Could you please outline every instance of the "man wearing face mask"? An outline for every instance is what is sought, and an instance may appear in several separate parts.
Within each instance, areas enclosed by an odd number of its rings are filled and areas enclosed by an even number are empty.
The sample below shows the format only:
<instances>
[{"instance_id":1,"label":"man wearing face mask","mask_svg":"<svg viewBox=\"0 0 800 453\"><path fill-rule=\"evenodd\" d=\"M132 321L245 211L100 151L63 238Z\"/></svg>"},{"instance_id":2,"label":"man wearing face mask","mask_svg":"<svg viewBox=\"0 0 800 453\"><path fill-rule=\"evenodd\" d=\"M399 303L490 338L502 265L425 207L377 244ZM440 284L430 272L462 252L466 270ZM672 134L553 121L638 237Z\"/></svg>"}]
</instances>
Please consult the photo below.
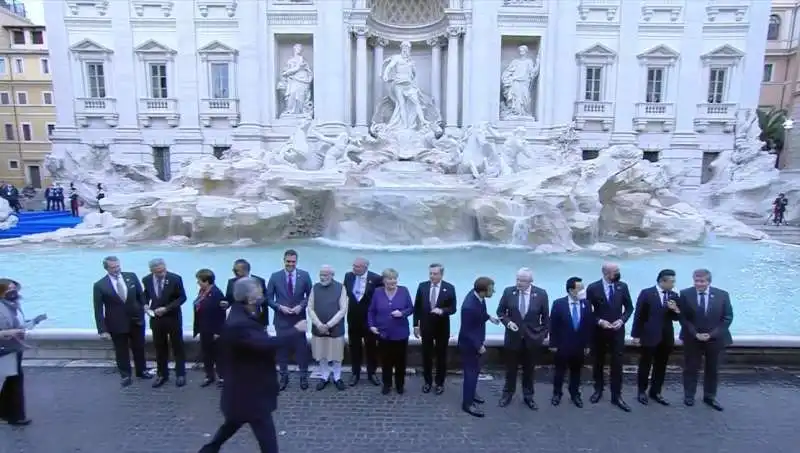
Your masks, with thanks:
<instances>
[{"instance_id":1,"label":"man wearing face mask","mask_svg":"<svg viewBox=\"0 0 800 453\"><path fill-rule=\"evenodd\" d=\"M553 406L559 406L563 395L563 383L567 370L569 370L569 382L568 387L571 400L576 407L582 408L583 404L580 393L581 379L581 371L593 337L595 324L591 306L587 302L582 280L578 277L572 277L567 280L566 285L567 296L554 301L550 319L550 338L549 345L555 356L555 370L553 382L553 396L551 402Z\"/></svg>"},{"instance_id":2,"label":"man wearing face mask","mask_svg":"<svg viewBox=\"0 0 800 453\"><path fill-rule=\"evenodd\" d=\"M331 381L339 391L346 389L341 377L344 348L344 321L348 306L348 299L346 291L341 283L334 280L334 269L328 265L323 265L319 273L320 281L313 286L308 302L308 312L312 325L312 336L311 345L314 358L319 362L322 379L315 389L323 390Z\"/></svg>"},{"instance_id":3,"label":"man wearing face mask","mask_svg":"<svg viewBox=\"0 0 800 453\"><path fill-rule=\"evenodd\" d=\"M238 259L234 263L233 270L234 277L228 280L225 293L225 297L229 304L233 304L233 290L235 282L239 279L250 277L260 282L263 294L267 294L266 286L266 282L263 278L250 273L251 271L251 265L246 259ZM259 312L259 316L262 322L265 326L269 325L269 312L267 308L266 302L263 303L265 304L257 306Z\"/></svg>"},{"instance_id":4,"label":"man wearing face mask","mask_svg":"<svg viewBox=\"0 0 800 453\"><path fill-rule=\"evenodd\" d=\"M611 356L610 371L611 403L626 412L630 412L630 408L622 398L622 366L625 343L625 324L633 314L633 305L627 284L621 281L621 273L618 265L614 263L604 263L602 267L602 279L592 283L587 287L586 294L587 301L592 305L596 323L593 345L594 358L593 373L595 390L589 400L594 405L602 399L604 388L604 370L607 354Z\"/></svg>"}]
</instances>

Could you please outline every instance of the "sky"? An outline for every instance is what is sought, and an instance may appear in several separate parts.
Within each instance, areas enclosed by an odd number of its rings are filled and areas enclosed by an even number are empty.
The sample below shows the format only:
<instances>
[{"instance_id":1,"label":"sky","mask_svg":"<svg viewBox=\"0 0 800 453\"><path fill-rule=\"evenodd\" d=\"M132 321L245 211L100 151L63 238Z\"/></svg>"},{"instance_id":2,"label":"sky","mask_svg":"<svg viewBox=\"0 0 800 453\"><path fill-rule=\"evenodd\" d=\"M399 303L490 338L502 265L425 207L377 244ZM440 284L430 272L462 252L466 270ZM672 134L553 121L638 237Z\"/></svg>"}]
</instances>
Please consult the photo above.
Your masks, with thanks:
<instances>
[{"instance_id":1,"label":"sky","mask_svg":"<svg viewBox=\"0 0 800 453\"><path fill-rule=\"evenodd\" d=\"M45 25L44 14L43 2L49 0L23 0L24 5L25 5L28 17L34 24L39 25Z\"/></svg>"}]
</instances>

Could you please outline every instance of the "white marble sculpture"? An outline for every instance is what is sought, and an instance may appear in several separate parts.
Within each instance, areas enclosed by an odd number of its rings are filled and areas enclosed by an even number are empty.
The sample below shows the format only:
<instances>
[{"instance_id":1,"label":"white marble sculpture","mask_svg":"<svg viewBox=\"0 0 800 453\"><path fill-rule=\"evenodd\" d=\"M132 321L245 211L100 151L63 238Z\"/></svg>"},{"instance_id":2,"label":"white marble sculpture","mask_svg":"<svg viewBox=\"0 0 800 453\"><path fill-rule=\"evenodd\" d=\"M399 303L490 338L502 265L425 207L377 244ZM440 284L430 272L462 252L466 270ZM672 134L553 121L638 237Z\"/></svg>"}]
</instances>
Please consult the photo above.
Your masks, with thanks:
<instances>
[{"instance_id":1,"label":"white marble sculpture","mask_svg":"<svg viewBox=\"0 0 800 453\"><path fill-rule=\"evenodd\" d=\"M351 168L355 168L360 161L359 156L363 151L358 140L350 137L349 133L343 132L339 133L335 138L328 138L314 130L313 136L322 142L328 145L327 149L323 153L323 161L320 170L332 170L345 171Z\"/></svg>"},{"instance_id":2,"label":"white marble sculpture","mask_svg":"<svg viewBox=\"0 0 800 453\"><path fill-rule=\"evenodd\" d=\"M283 99L281 117L309 117L313 116L312 84L313 80L313 72L309 64L302 55L303 47L301 44L294 44L293 49L293 56L288 59L281 72L281 76L276 89L282 94Z\"/></svg>"},{"instance_id":3,"label":"white marble sculpture","mask_svg":"<svg viewBox=\"0 0 800 453\"><path fill-rule=\"evenodd\" d=\"M501 74L501 89L503 101L501 106L500 117L504 120L535 120L534 103L534 83L539 74L540 64L538 55L533 60L529 55L529 50L527 46L523 45L518 48L519 56L510 62Z\"/></svg>"},{"instance_id":4,"label":"white marble sculpture","mask_svg":"<svg viewBox=\"0 0 800 453\"><path fill-rule=\"evenodd\" d=\"M270 163L276 165L285 165L294 167L299 169L310 170L318 169L321 164L321 160L308 142L309 132L312 125L312 120L308 118L304 118L291 134L288 141L270 155Z\"/></svg>"}]
</instances>

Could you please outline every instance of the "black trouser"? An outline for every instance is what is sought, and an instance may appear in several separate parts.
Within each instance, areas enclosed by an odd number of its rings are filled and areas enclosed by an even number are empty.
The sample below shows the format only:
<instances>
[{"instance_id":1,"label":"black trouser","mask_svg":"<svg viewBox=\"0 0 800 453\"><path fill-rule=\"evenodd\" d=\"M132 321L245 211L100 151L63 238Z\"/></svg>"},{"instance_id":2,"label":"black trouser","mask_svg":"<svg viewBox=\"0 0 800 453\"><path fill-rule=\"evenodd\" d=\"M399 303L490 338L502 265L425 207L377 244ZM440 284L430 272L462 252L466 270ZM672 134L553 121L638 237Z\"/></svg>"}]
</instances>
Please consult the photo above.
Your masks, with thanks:
<instances>
[{"instance_id":1,"label":"black trouser","mask_svg":"<svg viewBox=\"0 0 800 453\"><path fill-rule=\"evenodd\" d=\"M48 197L46 200L46 210L49 211L53 210L54 208L55 203L54 199Z\"/></svg>"},{"instance_id":2,"label":"black trouser","mask_svg":"<svg viewBox=\"0 0 800 453\"><path fill-rule=\"evenodd\" d=\"M604 369L606 361L606 354L610 355L610 380L611 394L612 398L617 398L621 396L622 382L622 367L624 348L624 330L612 331L602 331L598 326L594 338L594 345L593 350L594 356L593 373L594 385L595 391L600 392L604 390Z\"/></svg>"},{"instance_id":3,"label":"black trouser","mask_svg":"<svg viewBox=\"0 0 800 453\"><path fill-rule=\"evenodd\" d=\"M426 384L431 385L435 382L437 386L443 386L447 372L447 354L449 339L449 330L444 328L433 328L428 331L422 331L421 336L423 371L424 380ZM435 381L433 372L434 368L435 361Z\"/></svg>"},{"instance_id":4,"label":"black trouser","mask_svg":"<svg viewBox=\"0 0 800 453\"><path fill-rule=\"evenodd\" d=\"M169 376L169 370L168 366L169 358L169 350L171 345L172 352L175 363L175 372L176 376L185 376L185 362L186 362L182 327L179 320L174 318L154 319L151 322L151 327L156 355L157 371L159 376L165 378Z\"/></svg>"},{"instance_id":5,"label":"black trouser","mask_svg":"<svg viewBox=\"0 0 800 453\"><path fill-rule=\"evenodd\" d=\"M366 362L367 375L370 376L376 373L378 362L378 341L376 336L366 328L366 322L364 325L352 327L348 330L348 339L350 350L350 356L352 367L352 374L357 377L361 375L361 369L364 358Z\"/></svg>"},{"instance_id":6,"label":"black trouser","mask_svg":"<svg viewBox=\"0 0 800 453\"><path fill-rule=\"evenodd\" d=\"M56 200L57 208L60 211L64 211L66 210L65 206L65 202L64 198L59 198Z\"/></svg>"},{"instance_id":7,"label":"black trouser","mask_svg":"<svg viewBox=\"0 0 800 453\"><path fill-rule=\"evenodd\" d=\"M26 419L25 409L24 386L24 378L21 365L22 359L22 353L16 353L17 369L17 375L6 377L0 390L0 419L12 422L17 421L21 421Z\"/></svg>"},{"instance_id":8,"label":"black trouser","mask_svg":"<svg viewBox=\"0 0 800 453\"><path fill-rule=\"evenodd\" d=\"M404 389L408 340L390 340L380 339L378 346L380 350L382 374L382 379L384 388L391 388L393 381L396 389L400 390Z\"/></svg>"},{"instance_id":9,"label":"black trouser","mask_svg":"<svg viewBox=\"0 0 800 453\"><path fill-rule=\"evenodd\" d=\"M217 365L217 341L213 333L200 333L200 339L201 353L204 371L207 378L213 380L220 374Z\"/></svg>"},{"instance_id":10,"label":"black trouser","mask_svg":"<svg viewBox=\"0 0 800 453\"><path fill-rule=\"evenodd\" d=\"M200 449L199 453L218 453L225 442L235 435L238 430L245 424L249 424L256 438L261 453L278 453L278 446L276 430L271 414L268 414L258 419L245 422L241 421L235 421L226 419L217 431L211 441Z\"/></svg>"},{"instance_id":11,"label":"black trouser","mask_svg":"<svg viewBox=\"0 0 800 453\"><path fill-rule=\"evenodd\" d=\"M74 218L79 216L79 204L77 199L71 199L70 205L71 207L71 214Z\"/></svg>"},{"instance_id":12,"label":"black trouser","mask_svg":"<svg viewBox=\"0 0 800 453\"><path fill-rule=\"evenodd\" d=\"M568 390L571 397L575 397L580 394L581 374L584 363L584 356L583 351L573 354L561 354L557 352L554 358L554 362L555 368L553 382L553 395L563 395L563 384L565 375L569 370L569 377Z\"/></svg>"},{"instance_id":13,"label":"black trouser","mask_svg":"<svg viewBox=\"0 0 800 453\"><path fill-rule=\"evenodd\" d=\"M521 366L522 369L522 388L524 396L532 396L534 393L534 371L536 362L540 353L540 346L533 344L528 344L524 339L517 348L504 348L505 360L505 381L503 391L505 393L514 394L516 390L517 384L518 371Z\"/></svg>"},{"instance_id":14,"label":"black trouser","mask_svg":"<svg viewBox=\"0 0 800 453\"><path fill-rule=\"evenodd\" d=\"M640 353L637 374L637 383L638 393L645 393L648 388L648 378L650 378L649 394L652 396L661 394L665 378L667 365L673 346L672 342L663 341L655 346L642 346ZM652 368L652 377L650 377L651 373Z\"/></svg>"},{"instance_id":15,"label":"black trouser","mask_svg":"<svg viewBox=\"0 0 800 453\"><path fill-rule=\"evenodd\" d=\"M131 377L132 372L130 360L132 354L133 358L135 372L137 376L142 376L146 369L146 364L144 348L145 342L144 327L137 325L131 325L129 333L110 333L114 349L116 364L120 375L124 378Z\"/></svg>"},{"instance_id":16,"label":"black trouser","mask_svg":"<svg viewBox=\"0 0 800 453\"><path fill-rule=\"evenodd\" d=\"M699 370L704 357L704 381L703 386L704 398L715 398L717 391L719 366L722 358L723 348L714 341L704 342L694 340L684 341L683 348L684 361L683 374L684 397L694 398L697 390Z\"/></svg>"}]
</instances>

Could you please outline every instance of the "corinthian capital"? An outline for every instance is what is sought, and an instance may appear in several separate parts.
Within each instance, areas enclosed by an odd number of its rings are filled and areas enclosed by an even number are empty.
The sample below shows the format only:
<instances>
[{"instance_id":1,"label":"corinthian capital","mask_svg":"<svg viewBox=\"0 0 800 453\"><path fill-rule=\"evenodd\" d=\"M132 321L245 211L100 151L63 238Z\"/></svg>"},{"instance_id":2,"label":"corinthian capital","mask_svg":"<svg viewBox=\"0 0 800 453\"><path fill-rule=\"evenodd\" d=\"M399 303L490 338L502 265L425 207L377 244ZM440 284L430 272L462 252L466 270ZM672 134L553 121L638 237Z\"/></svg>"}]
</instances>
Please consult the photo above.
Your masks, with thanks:
<instances>
[{"instance_id":1,"label":"corinthian capital","mask_svg":"<svg viewBox=\"0 0 800 453\"><path fill-rule=\"evenodd\" d=\"M365 25L353 25L351 26L350 27L350 32L360 38L365 38L368 36L369 30L367 26Z\"/></svg>"},{"instance_id":2,"label":"corinthian capital","mask_svg":"<svg viewBox=\"0 0 800 453\"><path fill-rule=\"evenodd\" d=\"M460 26L450 26L448 27L447 28L447 34L449 38L456 38L463 34L464 32L464 28Z\"/></svg>"},{"instance_id":3,"label":"corinthian capital","mask_svg":"<svg viewBox=\"0 0 800 453\"><path fill-rule=\"evenodd\" d=\"M437 36L429 38L426 41L427 45L431 47L441 46L441 38L440 36Z\"/></svg>"},{"instance_id":4,"label":"corinthian capital","mask_svg":"<svg viewBox=\"0 0 800 453\"><path fill-rule=\"evenodd\" d=\"M372 41L371 45L374 47L386 47L389 43L390 42L386 39L378 36L373 36L371 40Z\"/></svg>"}]
</instances>

